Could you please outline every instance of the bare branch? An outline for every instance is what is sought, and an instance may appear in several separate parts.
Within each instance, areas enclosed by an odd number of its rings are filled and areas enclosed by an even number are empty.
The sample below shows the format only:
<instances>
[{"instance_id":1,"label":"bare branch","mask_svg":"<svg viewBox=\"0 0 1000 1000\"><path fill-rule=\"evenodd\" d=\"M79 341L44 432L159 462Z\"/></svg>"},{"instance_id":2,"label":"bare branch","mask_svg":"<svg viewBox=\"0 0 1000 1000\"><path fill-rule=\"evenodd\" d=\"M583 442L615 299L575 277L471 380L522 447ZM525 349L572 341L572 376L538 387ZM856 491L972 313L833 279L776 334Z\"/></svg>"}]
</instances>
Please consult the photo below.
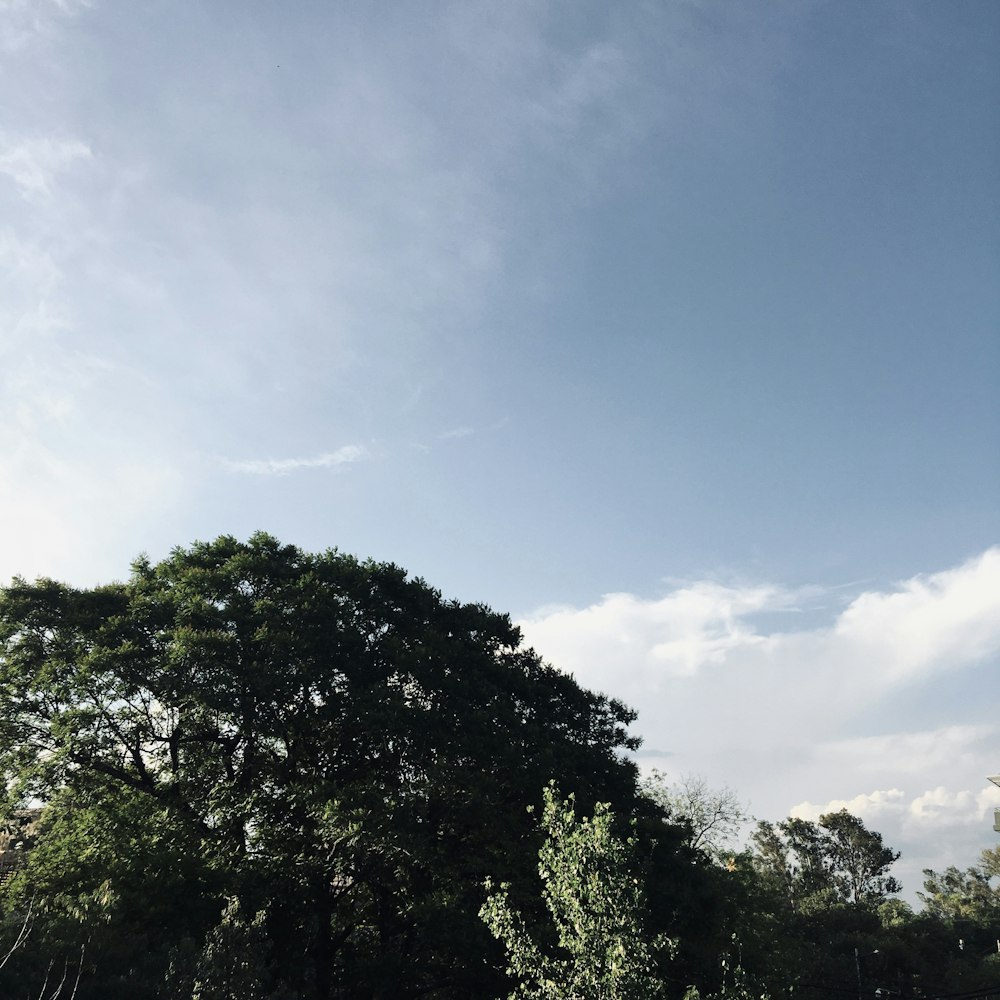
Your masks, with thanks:
<instances>
[{"instance_id":1,"label":"bare branch","mask_svg":"<svg viewBox=\"0 0 1000 1000\"><path fill-rule=\"evenodd\" d=\"M57 1000L62 991L64 985L68 974L68 955L64 960L64 968L62 976L57 986L46 1000Z\"/></svg>"},{"instance_id":2,"label":"bare branch","mask_svg":"<svg viewBox=\"0 0 1000 1000\"><path fill-rule=\"evenodd\" d=\"M23 945L30 934L33 921L33 917L34 895L29 902L27 911L24 920L14 943L8 952L0 962L0 970L4 967L15 951Z\"/></svg>"},{"instance_id":3,"label":"bare branch","mask_svg":"<svg viewBox=\"0 0 1000 1000\"><path fill-rule=\"evenodd\" d=\"M72 992L68 1000L75 1000L82 973L82 969L86 945L84 942L81 946L77 973Z\"/></svg>"}]
</instances>

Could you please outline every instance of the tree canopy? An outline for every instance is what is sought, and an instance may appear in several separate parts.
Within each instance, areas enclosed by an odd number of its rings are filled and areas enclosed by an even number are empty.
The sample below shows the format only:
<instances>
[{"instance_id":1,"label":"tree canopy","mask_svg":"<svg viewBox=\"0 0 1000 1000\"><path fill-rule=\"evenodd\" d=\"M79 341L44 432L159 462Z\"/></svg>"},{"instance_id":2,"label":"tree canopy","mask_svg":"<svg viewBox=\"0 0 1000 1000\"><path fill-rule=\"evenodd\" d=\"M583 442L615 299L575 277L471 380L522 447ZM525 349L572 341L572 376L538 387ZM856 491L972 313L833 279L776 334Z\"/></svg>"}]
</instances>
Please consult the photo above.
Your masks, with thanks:
<instances>
[{"instance_id":1,"label":"tree canopy","mask_svg":"<svg viewBox=\"0 0 1000 1000\"><path fill-rule=\"evenodd\" d=\"M875 907L900 889L899 882L888 872L900 853L885 846L880 833L868 830L861 819L843 809L820 816L818 822L793 817L779 823L759 822L753 838L758 868L782 891L793 909L818 897L833 902Z\"/></svg>"},{"instance_id":2,"label":"tree canopy","mask_svg":"<svg viewBox=\"0 0 1000 1000\"><path fill-rule=\"evenodd\" d=\"M46 805L48 842L12 884L8 899L44 888L69 925L84 900L104 899L106 921L174 927L177 934L133 942L145 962L194 966L224 910L233 926L232 900L271 943L270 986L327 1000L339 979L364 984L353 996L402 996L446 989L451 996L484 996L499 986L495 948L477 917L486 874L525 884L539 836L523 809L550 778L574 789L582 804L610 801L641 810L627 727L634 715L619 702L583 689L525 647L509 618L479 605L454 602L394 564L366 562L332 551L312 555L260 533L244 543L230 537L178 549L158 565L140 558L126 582L82 590L51 581L16 581L0 595L0 766L10 811L31 802ZM90 959L114 965L111 943L96 943ZM152 898L142 872L161 870Z\"/></svg>"}]
</instances>

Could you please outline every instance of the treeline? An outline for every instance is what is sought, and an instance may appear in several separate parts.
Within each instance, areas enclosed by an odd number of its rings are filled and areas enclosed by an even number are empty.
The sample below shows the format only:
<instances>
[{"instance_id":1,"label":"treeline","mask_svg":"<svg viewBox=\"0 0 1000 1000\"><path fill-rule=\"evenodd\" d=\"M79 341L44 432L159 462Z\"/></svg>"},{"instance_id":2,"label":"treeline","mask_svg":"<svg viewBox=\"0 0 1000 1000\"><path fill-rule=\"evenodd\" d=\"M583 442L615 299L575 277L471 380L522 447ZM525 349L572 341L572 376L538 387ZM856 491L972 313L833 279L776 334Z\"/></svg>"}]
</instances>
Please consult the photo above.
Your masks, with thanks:
<instances>
[{"instance_id":1,"label":"treeline","mask_svg":"<svg viewBox=\"0 0 1000 1000\"><path fill-rule=\"evenodd\" d=\"M868 830L860 819L843 810L822 816L815 823L793 818L780 823L758 823L749 847L726 862L743 891L744 921L736 932L743 966L761 992L775 996L792 988L798 996L919 997L1000 996L1000 894L989 881L1000 872L1000 850L984 849L980 863L963 872L951 868L942 875L926 869L919 911L894 896L901 888L889 871L900 855L883 844L881 834Z\"/></svg>"},{"instance_id":2,"label":"treeline","mask_svg":"<svg viewBox=\"0 0 1000 1000\"><path fill-rule=\"evenodd\" d=\"M393 564L362 562L334 551L312 555L260 533L244 543L228 537L178 550L158 565L139 559L128 581L82 591L51 581L15 581L0 593L0 753L6 834L0 837L0 997L30 1000L266 1000L358 998L618 997L800 994L934 996L998 985L996 855L968 872L929 873L925 908L917 915L892 897L894 851L847 813L759 826L750 848L736 852L724 840L732 800L639 778L627 729L635 715L618 701L583 689L525 647L509 619L482 606L455 603Z\"/></svg>"}]
</instances>

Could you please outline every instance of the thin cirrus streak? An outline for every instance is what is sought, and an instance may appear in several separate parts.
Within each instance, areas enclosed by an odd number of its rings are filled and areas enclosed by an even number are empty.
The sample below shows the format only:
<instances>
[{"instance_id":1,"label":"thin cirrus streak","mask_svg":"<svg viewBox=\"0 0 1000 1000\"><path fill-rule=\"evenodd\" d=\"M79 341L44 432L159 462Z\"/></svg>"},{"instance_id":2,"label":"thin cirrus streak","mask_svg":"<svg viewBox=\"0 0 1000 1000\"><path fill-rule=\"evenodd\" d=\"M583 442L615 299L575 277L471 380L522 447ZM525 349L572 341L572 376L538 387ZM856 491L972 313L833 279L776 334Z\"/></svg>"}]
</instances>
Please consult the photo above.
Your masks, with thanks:
<instances>
[{"instance_id":1,"label":"thin cirrus streak","mask_svg":"<svg viewBox=\"0 0 1000 1000\"><path fill-rule=\"evenodd\" d=\"M367 449L358 445L346 445L334 451L310 457L277 459L225 460L224 465L229 471L258 475L286 475L302 469L319 468L337 468L360 461L367 456Z\"/></svg>"}]
</instances>

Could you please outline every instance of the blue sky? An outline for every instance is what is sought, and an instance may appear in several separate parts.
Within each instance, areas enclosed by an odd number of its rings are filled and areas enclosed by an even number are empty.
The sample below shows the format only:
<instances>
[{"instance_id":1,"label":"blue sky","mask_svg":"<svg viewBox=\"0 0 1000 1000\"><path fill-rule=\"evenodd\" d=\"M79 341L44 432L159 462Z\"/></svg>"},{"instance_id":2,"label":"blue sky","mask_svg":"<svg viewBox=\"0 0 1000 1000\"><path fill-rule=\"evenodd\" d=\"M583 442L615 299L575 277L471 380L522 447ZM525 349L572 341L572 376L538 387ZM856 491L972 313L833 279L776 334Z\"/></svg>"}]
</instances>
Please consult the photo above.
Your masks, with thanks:
<instances>
[{"instance_id":1,"label":"blue sky","mask_svg":"<svg viewBox=\"0 0 1000 1000\"><path fill-rule=\"evenodd\" d=\"M0 0L0 576L46 574L84 584L123 576L132 556L215 535L266 529L291 542L394 560L453 596L510 611L546 658L638 706L648 764L734 786L760 817L848 802L911 859L903 877L912 893L920 865L968 864L993 840L984 775L998 771L996 669L1000 664L1000 328L1000 8L994 3L809 2L327 3Z\"/></svg>"}]
</instances>

